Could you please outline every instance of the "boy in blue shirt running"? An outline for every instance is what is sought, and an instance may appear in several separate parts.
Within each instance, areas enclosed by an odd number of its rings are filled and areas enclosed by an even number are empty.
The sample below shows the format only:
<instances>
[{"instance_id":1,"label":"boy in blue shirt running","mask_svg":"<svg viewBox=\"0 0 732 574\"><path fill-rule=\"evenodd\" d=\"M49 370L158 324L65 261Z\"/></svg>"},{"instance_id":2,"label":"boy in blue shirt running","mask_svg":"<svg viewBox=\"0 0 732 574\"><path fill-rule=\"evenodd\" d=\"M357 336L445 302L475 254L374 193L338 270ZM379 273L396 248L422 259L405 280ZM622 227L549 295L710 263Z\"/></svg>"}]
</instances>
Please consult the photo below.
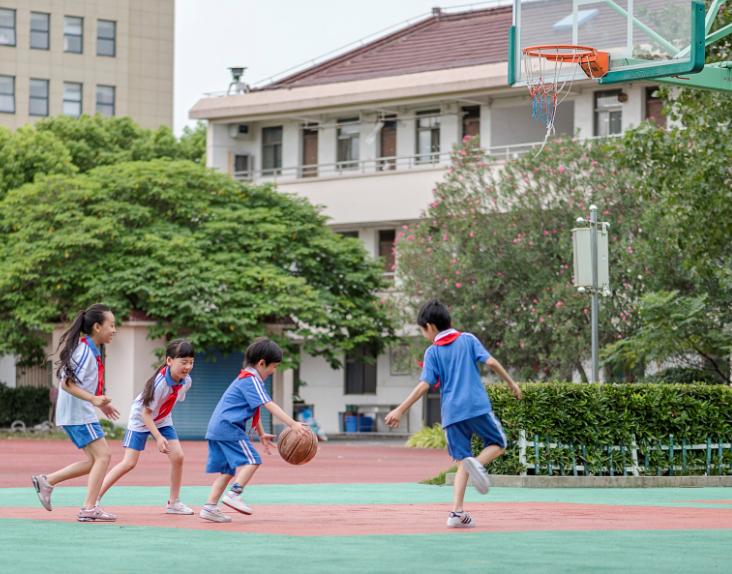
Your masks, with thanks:
<instances>
[{"instance_id":1,"label":"boy in blue shirt running","mask_svg":"<svg viewBox=\"0 0 732 574\"><path fill-rule=\"evenodd\" d=\"M451 327L451 319L448 309L436 299L428 302L420 309L417 320L423 335L433 343L425 352L423 370L418 384L403 403L389 413L384 421L392 427L398 427L401 418L413 404L425 395L431 387L439 384L441 405L441 416L450 456L459 462L454 484L453 509L447 520L448 528L471 528L475 526L474 520L463 508L464 496L469 476L476 489L482 494L487 493L490 485L485 466L504 453L507 445L506 437L500 422L493 412L491 403L481 380L478 362L486 363L509 387L515 397L521 400L521 390L498 361L492 357L475 336L469 333L461 333ZM471 440L473 433L483 440L484 448L476 458L471 455Z\"/></svg>"},{"instance_id":2,"label":"boy in blue shirt running","mask_svg":"<svg viewBox=\"0 0 732 574\"><path fill-rule=\"evenodd\" d=\"M245 351L245 367L223 394L212 415L207 429L208 457L206 472L219 474L212 487L207 503L201 510L199 516L207 521L230 523L231 519L217 506L220 499L225 505L249 516L254 510L243 501L242 492L262 462L248 437L247 422L251 419L250 432L258 432L264 450L269 453L274 435L265 434L259 415L260 407L266 408L270 413L297 433L305 435L311 432L308 426L294 420L272 401L264 386L264 380L273 374L283 359L283 352L276 343L266 338L258 338ZM234 481L227 493L222 497L233 477Z\"/></svg>"}]
</instances>

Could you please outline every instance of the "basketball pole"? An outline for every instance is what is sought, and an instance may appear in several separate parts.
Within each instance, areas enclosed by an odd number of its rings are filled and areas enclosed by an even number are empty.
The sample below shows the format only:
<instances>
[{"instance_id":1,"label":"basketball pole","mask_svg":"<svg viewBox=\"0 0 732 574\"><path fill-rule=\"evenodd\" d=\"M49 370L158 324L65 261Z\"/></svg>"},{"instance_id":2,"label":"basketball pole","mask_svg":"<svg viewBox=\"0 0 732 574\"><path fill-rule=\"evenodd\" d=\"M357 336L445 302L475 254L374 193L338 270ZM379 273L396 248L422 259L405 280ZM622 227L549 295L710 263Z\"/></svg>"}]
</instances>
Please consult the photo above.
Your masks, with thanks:
<instances>
[{"instance_id":1,"label":"basketball pole","mask_svg":"<svg viewBox=\"0 0 732 574\"><path fill-rule=\"evenodd\" d=\"M590 207L590 240L591 262L592 289L591 320L591 339L592 383L599 382L599 362L598 351L599 329L599 304L598 281L598 252L597 229L597 206L593 204Z\"/></svg>"}]
</instances>

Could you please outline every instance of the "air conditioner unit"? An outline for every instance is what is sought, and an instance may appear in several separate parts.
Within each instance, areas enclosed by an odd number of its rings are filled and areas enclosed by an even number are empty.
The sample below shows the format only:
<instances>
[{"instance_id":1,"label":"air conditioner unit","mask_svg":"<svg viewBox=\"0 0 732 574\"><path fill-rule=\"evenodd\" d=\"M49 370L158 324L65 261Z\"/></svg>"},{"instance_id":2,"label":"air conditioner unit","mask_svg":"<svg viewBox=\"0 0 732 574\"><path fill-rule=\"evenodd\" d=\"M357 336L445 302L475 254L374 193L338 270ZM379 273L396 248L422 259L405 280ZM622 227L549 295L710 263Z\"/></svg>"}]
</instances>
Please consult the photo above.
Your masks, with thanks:
<instances>
[{"instance_id":1,"label":"air conditioner unit","mask_svg":"<svg viewBox=\"0 0 732 574\"><path fill-rule=\"evenodd\" d=\"M229 124L229 134L231 138L239 140L251 140L253 137L253 130L251 125L246 123L238 123L234 124Z\"/></svg>"}]
</instances>

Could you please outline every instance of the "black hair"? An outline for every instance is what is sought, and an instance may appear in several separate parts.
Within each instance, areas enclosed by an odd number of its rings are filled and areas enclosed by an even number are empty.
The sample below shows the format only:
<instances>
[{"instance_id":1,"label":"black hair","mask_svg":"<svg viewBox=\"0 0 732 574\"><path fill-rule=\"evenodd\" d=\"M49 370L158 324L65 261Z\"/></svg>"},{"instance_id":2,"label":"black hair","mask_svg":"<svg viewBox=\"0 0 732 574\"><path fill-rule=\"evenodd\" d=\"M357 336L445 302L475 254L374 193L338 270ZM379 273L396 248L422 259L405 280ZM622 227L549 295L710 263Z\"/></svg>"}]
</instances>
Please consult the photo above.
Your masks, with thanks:
<instances>
[{"instance_id":1,"label":"black hair","mask_svg":"<svg viewBox=\"0 0 732 574\"><path fill-rule=\"evenodd\" d=\"M275 342L265 337L261 337L256 339L246 350L245 355L245 366L255 366L260 360L264 360L266 365L274 363L281 363L283 359L283 351Z\"/></svg>"},{"instance_id":2,"label":"black hair","mask_svg":"<svg viewBox=\"0 0 732 574\"><path fill-rule=\"evenodd\" d=\"M175 339L169 343L166 349L165 357L173 359L180 358L195 358L195 351L193 345L188 341L184 339ZM149 380L145 384L142 394L142 402L145 407L149 406L154 397L154 386L156 378L166 363L164 362L155 372Z\"/></svg>"},{"instance_id":3,"label":"black hair","mask_svg":"<svg viewBox=\"0 0 732 574\"><path fill-rule=\"evenodd\" d=\"M93 304L85 310L78 313L74 319L71 325L63 334L60 339L57 349L59 356L57 363L57 377L67 379L76 384L81 384L74 370L78 367L72 359L75 350L78 345L82 334L91 336L94 324L103 324L106 318L106 313L111 313L111 309L107 306L103 304Z\"/></svg>"},{"instance_id":4,"label":"black hair","mask_svg":"<svg viewBox=\"0 0 732 574\"><path fill-rule=\"evenodd\" d=\"M419 311L417 319L417 324L421 327L425 328L429 323L434 324L438 331L442 331L451 328L451 318L447 307L438 300L434 299L424 304Z\"/></svg>"}]
</instances>

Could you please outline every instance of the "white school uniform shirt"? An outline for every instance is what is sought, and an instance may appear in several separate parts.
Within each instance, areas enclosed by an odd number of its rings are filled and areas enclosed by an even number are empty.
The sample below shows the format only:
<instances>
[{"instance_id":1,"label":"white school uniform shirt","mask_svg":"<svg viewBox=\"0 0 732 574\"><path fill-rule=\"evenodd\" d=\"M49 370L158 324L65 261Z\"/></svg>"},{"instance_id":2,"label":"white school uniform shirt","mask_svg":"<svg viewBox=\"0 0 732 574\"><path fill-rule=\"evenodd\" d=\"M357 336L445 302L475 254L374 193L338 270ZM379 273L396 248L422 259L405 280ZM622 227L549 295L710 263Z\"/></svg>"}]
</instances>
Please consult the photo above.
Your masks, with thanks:
<instances>
[{"instance_id":1,"label":"white school uniform shirt","mask_svg":"<svg viewBox=\"0 0 732 574\"><path fill-rule=\"evenodd\" d=\"M149 430L145 424L142 416L144 408L148 408L152 411L152 417L157 428L173 425L172 416L172 408L175 403L166 402L174 392L174 387L179 385L177 398L175 402L184 401L186 393L193 383L191 377L187 376L177 383L170 377L170 368L166 367L155 376L153 399L148 406L144 407L141 392L136 398L132 405L127 429L137 432L148 432ZM167 404L167 414L160 418L161 408Z\"/></svg>"},{"instance_id":2,"label":"white school uniform shirt","mask_svg":"<svg viewBox=\"0 0 732 574\"><path fill-rule=\"evenodd\" d=\"M72 395L65 390L62 384L60 384L56 408L56 426L63 426L80 425L100 422L95 409L91 402L80 399ZM79 387L93 395L96 394L98 383L98 369L96 357L101 353L90 338L86 338L86 343L80 341L72 355L71 362L75 374L80 382ZM64 381L65 376L62 371L60 383Z\"/></svg>"}]
</instances>

